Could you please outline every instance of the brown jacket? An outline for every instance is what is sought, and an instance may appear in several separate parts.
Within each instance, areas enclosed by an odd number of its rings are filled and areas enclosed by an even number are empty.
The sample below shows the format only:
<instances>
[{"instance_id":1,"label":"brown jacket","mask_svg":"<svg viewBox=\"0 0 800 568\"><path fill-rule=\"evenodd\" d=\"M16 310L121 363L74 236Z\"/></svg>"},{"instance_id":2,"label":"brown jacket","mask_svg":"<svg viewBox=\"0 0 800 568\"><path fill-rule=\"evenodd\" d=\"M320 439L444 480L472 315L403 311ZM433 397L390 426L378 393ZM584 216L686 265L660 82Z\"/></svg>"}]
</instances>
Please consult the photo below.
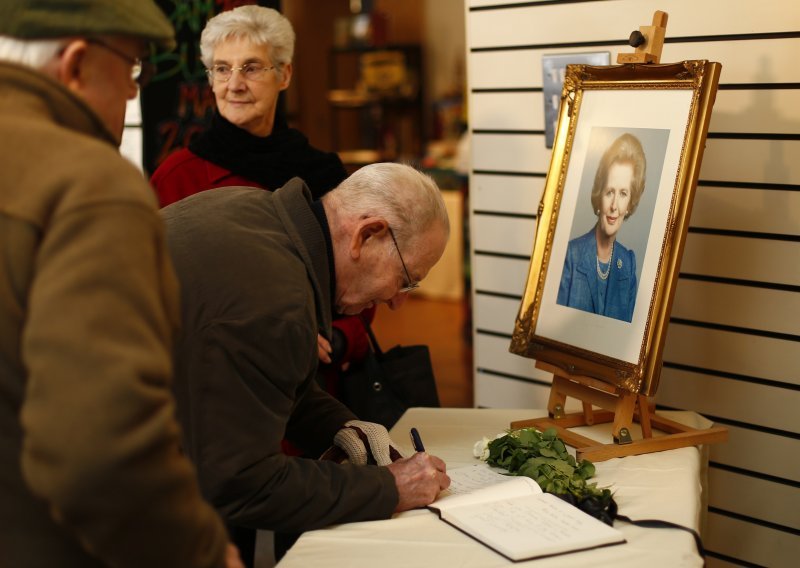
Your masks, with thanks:
<instances>
[{"instance_id":1,"label":"brown jacket","mask_svg":"<svg viewBox=\"0 0 800 568\"><path fill-rule=\"evenodd\" d=\"M0 567L182 566L220 566L223 561L226 538L223 525L200 495L191 465L179 452L180 434L170 390L172 341L178 319L177 289L153 195L140 173L119 154L111 137L91 110L64 88L40 74L15 65L0 63L0 274Z\"/></svg>"}]
</instances>

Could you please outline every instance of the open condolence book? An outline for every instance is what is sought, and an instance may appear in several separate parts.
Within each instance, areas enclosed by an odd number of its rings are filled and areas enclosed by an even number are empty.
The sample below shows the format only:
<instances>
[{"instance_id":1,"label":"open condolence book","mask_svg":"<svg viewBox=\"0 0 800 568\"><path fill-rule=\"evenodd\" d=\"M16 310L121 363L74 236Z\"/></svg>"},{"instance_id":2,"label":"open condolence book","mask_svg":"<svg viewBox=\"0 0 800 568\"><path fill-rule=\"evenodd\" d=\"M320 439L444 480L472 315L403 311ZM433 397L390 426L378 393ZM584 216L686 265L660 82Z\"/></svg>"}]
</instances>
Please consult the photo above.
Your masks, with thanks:
<instances>
[{"instance_id":1,"label":"open condolence book","mask_svg":"<svg viewBox=\"0 0 800 568\"><path fill-rule=\"evenodd\" d=\"M551 494L544 493L536 482L528 477L502 475L484 464L450 470L451 486L428 508L437 512L441 519L511 560L518 561L623 543L625 539L622 533L585 513L572 505Z\"/></svg>"}]
</instances>

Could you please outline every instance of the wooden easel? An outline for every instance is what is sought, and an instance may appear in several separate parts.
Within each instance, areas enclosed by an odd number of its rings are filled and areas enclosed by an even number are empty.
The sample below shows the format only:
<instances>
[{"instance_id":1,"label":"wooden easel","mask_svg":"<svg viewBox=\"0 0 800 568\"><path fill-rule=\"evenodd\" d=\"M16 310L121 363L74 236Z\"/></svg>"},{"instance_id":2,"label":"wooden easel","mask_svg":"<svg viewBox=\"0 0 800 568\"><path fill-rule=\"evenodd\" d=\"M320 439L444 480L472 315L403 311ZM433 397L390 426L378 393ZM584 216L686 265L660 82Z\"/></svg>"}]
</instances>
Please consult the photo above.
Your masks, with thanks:
<instances>
[{"instance_id":1,"label":"wooden easel","mask_svg":"<svg viewBox=\"0 0 800 568\"><path fill-rule=\"evenodd\" d=\"M538 361L536 367L554 374L548 405L548 417L511 422L511 429L533 426L541 430L554 427L563 441L576 448L577 458L601 461L615 457L629 456L703 444L727 441L728 429L721 427L699 430L656 415L646 396L629 392L605 382L587 376L571 375L557 367ZM647 64L660 62L668 17L667 12L655 11L651 26L643 26L631 34L629 44L636 49L634 53L618 54L617 62L621 64ZM613 422L612 430L613 444L604 444L568 430L568 428L604 423ZM584 411L570 414L564 413L565 403L568 396L579 399ZM641 425L642 439L633 440L631 428L635 420ZM653 437L653 428L666 433L660 436Z\"/></svg>"},{"instance_id":2,"label":"wooden easel","mask_svg":"<svg viewBox=\"0 0 800 568\"><path fill-rule=\"evenodd\" d=\"M629 392L594 378L578 375L570 375L558 368L537 360L536 367L554 374L548 405L548 416L539 418L512 422L510 426L515 429L533 426L542 431L552 427L556 429L560 438L569 445L575 447L578 459L588 459L594 462L603 461L611 458L648 453L696 445L723 442L727 440L728 430L723 427L696 429L654 414L654 409L648 402L646 396ZM612 433L614 443L602 444L597 441L568 430L569 428L613 422ZM583 407L583 412L566 414L564 408L568 396L581 400ZM633 440L631 427L635 419L641 425L642 439ZM653 428L666 433L662 436L653 436ZM602 410L594 410L595 405Z\"/></svg>"}]
</instances>

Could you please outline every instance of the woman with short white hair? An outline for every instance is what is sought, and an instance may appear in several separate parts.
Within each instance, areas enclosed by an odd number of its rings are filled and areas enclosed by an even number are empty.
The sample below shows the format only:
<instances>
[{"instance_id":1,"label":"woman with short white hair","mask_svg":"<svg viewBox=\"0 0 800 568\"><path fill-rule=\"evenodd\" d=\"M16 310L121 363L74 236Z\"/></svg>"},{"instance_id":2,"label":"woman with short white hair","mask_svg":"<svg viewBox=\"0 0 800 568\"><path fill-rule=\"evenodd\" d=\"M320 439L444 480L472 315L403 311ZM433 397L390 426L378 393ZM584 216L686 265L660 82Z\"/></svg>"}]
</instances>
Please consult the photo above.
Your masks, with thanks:
<instances>
[{"instance_id":1,"label":"woman with short white hair","mask_svg":"<svg viewBox=\"0 0 800 568\"><path fill-rule=\"evenodd\" d=\"M337 154L314 148L300 131L289 127L283 117L277 112L279 96L291 83L295 33L288 19L274 9L252 5L246 5L218 14L209 20L201 35L201 55L217 105L217 109L208 128L190 142L189 147L173 152L157 168L151 179L162 207L201 191L228 186L248 186L271 190L280 188L293 177L302 177L316 199L337 185L348 175Z\"/></svg>"}]
</instances>

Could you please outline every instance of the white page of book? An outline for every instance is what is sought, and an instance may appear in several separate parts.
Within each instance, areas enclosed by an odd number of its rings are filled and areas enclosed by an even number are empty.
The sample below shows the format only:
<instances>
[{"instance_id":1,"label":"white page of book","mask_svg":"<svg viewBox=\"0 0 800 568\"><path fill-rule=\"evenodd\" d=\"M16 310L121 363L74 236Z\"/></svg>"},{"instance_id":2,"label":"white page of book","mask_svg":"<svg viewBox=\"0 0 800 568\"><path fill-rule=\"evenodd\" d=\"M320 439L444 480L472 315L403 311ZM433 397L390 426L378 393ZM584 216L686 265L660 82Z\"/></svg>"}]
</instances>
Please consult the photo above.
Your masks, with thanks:
<instances>
[{"instance_id":1,"label":"white page of book","mask_svg":"<svg viewBox=\"0 0 800 568\"><path fill-rule=\"evenodd\" d=\"M439 509L470 503L489 501L514 496L521 496L542 493L541 489L535 481L527 477L521 476L510 476L494 469L485 464L455 468L447 472L451 479L451 486L446 490L441 492L430 508Z\"/></svg>"},{"instance_id":2,"label":"white page of book","mask_svg":"<svg viewBox=\"0 0 800 568\"><path fill-rule=\"evenodd\" d=\"M488 502L449 507L441 511L442 519L476 538L507 557L516 560L580 550L611 544L625 542L622 533L583 512L552 494L540 494L521 497L514 497Z\"/></svg>"}]
</instances>

